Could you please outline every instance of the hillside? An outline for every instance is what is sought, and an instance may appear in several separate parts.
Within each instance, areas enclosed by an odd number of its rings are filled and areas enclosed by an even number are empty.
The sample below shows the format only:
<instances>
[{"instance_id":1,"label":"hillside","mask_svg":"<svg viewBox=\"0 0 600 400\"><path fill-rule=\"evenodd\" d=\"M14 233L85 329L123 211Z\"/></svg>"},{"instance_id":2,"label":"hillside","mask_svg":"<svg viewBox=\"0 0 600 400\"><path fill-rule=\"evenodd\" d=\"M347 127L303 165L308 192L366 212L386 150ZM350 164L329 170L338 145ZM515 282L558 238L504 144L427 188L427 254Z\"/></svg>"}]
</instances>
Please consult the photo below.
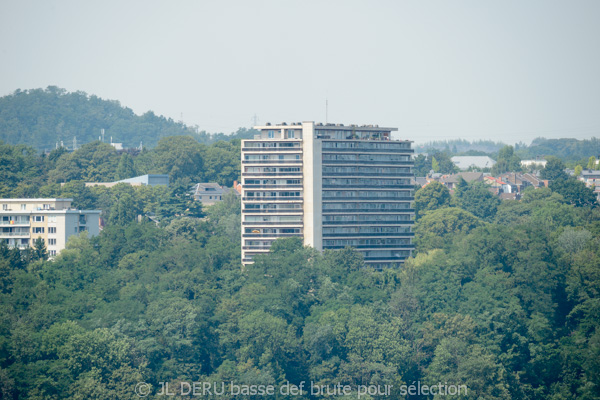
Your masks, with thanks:
<instances>
[{"instance_id":1,"label":"hillside","mask_svg":"<svg viewBox=\"0 0 600 400\"><path fill-rule=\"evenodd\" d=\"M70 147L75 136L79 145L97 140L103 128L107 142L112 135L114 142L122 142L125 147L138 147L142 141L145 147L154 147L161 137L196 134L195 130L185 125L155 114L151 110L138 117L131 109L123 106L117 101L103 99L80 91L72 92L53 86L44 89L18 90L11 94L0 98L0 140L10 144L27 144L41 151L54 148L57 142L62 141Z\"/></svg>"}]
</instances>

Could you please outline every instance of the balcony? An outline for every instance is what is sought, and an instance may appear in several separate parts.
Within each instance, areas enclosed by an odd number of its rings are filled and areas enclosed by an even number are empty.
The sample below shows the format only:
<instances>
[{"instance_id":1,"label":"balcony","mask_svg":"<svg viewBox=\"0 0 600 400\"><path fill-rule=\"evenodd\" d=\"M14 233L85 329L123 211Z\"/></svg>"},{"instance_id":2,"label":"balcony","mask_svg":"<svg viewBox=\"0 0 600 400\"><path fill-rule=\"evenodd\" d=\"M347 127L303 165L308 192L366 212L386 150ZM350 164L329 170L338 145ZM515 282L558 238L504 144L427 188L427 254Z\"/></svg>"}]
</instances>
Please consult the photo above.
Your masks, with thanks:
<instances>
[{"instance_id":1,"label":"balcony","mask_svg":"<svg viewBox=\"0 0 600 400\"><path fill-rule=\"evenodd\" d=\"M0 226L7 226L5 225L15 226L19 225L28 226L30 225L30 221L20 220L14 220L12 221L0 221Z\"/></svg>"},{"instance_id":2,"label":"balcony","mask_svg":"<svg viewBox=\"0 0 600 400\"><path fill-rule=\"evenodd\" d=\"M263 147L259 148L253 147L244 147L243 149L242 147L242 152L246 152L250 153L255 152L279 152L283 151L290 152L302 152L302 148L300 147Z\"/></svg>"},{"instance_id":3,"label":"balcony","mask_svg":"<svg viewBox=\"0 0 600 400\"><path fill-rule=\"evenodd\" d=\"M29 237L30 235L29 231L25 232L0 232L0 237Z\"/></svg>"},{"instance_id":4,"label":"balcony","mask_svg":"<svg viewBox=\"0 0 600 400\"><path fill-rule=\"evenodd\" d=\"M303 201L303 197L294 197L291 196L287 197L243 197L242 200L245 201L253 201L257 202L272 201Z\"/></svg>"},{"instance_id":5,"label":"balcony","mask_svg":"<svg viewBox=\"0 0 600 400\"><path fill-rule=\"evenodd\" d=\"M302 164L303 161L301 159L297 160L242 160L242 164L275 164L279 165L290 164Z\"/></svg>"}]
</instances>

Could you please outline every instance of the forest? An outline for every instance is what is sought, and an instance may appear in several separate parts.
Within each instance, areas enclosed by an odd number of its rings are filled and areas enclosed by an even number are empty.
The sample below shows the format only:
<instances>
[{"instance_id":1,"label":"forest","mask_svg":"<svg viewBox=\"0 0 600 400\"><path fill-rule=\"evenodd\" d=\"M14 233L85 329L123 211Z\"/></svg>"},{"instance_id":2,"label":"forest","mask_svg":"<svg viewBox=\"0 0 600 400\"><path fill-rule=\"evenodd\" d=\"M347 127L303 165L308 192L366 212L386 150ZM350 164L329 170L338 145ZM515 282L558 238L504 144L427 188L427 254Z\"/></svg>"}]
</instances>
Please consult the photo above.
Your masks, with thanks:
<instances>
[{"instance_id":1,"label":"forest","mask_svg":"<svg viewBox=\"0 0 600 400\"><path fill-rule=\"evenodd\" d=\"M210 134L195 127L191 127L148 111L141 115L137 115L129 108L123 106L117 100L105 100L81 91L73 92L54 86L50 86L45 89L17 90L11 94L0 98L0 140L10 144L28 144L39 151L50 151L62 142L66 146L72 148L74 136L80 145L93 142L99 138L103 128L105 133L105 140L122 143L127 148L143 146L154 148L161 138L178 135L191 135L204 144L210 144L220 140L251 138L254 131L242 128L232 135L227 135L222 133Z\"/></svg>"},{"instance_id":2,"label":"forest","mask_svg":"<svg viewBox=\"0 0 600 400\"><path fill-rule=\"evenodd\" d=\"M349 385L355 399L359 385L387 385L391 392L378 398L441 398L406 394L402 389L414 385L466 385L468 392L454 397L464 399L600 399L600 210L564 172L560 160L553 161L543 173L556 182L548 188L527 191L520 201L500 201L481 185L462 182L452 195L443 185L431 184L416 192L415 254L402 268L377 271L365 268L359 253L351 248L320 253L293 238L276 241L271 252L244 269L240 262L240 205L235 196L204 210L187 195L190 183L212 180L229 186L239 175L239 140L203 144L191 136L163 137L153 149L136 154L118 153L109 145L94 141L71 153L59 148L46 156L25 145L0 144L0 197L72 197L77 207L102 209L107 225L98 237L75 236L57 258L47 261L44 249L20 252L0 244L0 398L5 399L138 399L140 383L149 390L147 398L158 399L164 383L175 389L187 382L282 386L286 384ZM171 174L170 188L133 187L123 184L110 188L85 187L84 182L113 180L151 172ZM307 399L310 393L283 396L278 392L269 397ZM234 398L227 393L209 398Z\"/></svg>"},{"instance_id":3,"label":"forest","mask_svg":"<svg viewBox=\"0 0 600 400\"><path fill-rule=\"evenodd\" d=\"M521 142L514 144L514 149L517 156L521 159L531 159L542 158L552 156L558 157L566 163L583 163L591 156L598 157L600 154L600 139L593 137L593 138L580 140L572 138L552 139L542 138L535 138L530 145ZM477 156L489 156L496 160L499 153L507 144L500 142L494 142L489 140L469 141L462 139L455 140L434 141L414 146L416 153L444 153L452 156L456 155Z\"/></svg>"}]
</instances>

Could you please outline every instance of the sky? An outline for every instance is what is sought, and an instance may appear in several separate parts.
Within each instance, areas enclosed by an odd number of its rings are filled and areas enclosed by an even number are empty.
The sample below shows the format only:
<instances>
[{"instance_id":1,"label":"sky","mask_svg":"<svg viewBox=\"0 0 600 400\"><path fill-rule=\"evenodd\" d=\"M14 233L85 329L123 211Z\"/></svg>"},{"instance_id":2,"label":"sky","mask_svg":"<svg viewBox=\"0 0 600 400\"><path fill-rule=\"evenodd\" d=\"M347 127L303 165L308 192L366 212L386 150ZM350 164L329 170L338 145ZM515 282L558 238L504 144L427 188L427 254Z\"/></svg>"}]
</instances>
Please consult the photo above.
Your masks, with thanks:
<instances>
[{"instance_id":1,"label":"sky","mask_svg":"<svg viewBox=\"0 0 600 400\"><path fill-rule=\"evenodd\" d=\"M457 139L502 141L506 143L531 142L535 137L584 139L600 135L600 0L409 1L395 0L250 0L96 1L0 0L0 97L21 90L55 86L118 101L138 114L150 111L209 132L229 132L255 124L307 121L398 127L397 138L422 142Z\"/></svg>"}]
</instances>

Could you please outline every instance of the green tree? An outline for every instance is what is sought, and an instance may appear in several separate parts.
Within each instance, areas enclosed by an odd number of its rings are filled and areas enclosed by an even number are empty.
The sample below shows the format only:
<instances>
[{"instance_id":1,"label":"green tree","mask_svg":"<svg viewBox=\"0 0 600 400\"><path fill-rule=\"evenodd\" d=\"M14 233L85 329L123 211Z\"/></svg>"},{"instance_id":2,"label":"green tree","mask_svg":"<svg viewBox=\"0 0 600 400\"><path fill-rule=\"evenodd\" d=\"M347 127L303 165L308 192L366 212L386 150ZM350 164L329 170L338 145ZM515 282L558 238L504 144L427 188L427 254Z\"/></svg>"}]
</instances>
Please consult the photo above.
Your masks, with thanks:
<instances>
[{"instance_id":1,"label":"green tree","mask_svg":"<svg viewBox=\"0 0 600 400\"><path fill-rule=\"evenodd\" d=\"M171 137L162 138L154 149L136 158L136 168L138 172L168 174L172 183L176 183L179 179L186 178L194 182L198 182L203 180L203 161L205 150L205 146L200 144L190 136L173 136Z\"/></svg>"},{"instance_id":2,"label":"green tree","mask_svg":"<svg viewBox=\"0 0 600 400\"><path fill-rule=\"evenodd\" d=\"M588 162L587 167L585 167L589 170L593 170L596 169L596 159L594 156L590 156Z\"/></svg>"},{"instance_id":3,"label":"green tree","mask_svg":"<svg viewBox=\"0 0 600 400\"><path fill-rule=\"evenodd\" d=\"M428 175L432 168L432 160L423 154L418 154L414 159L414 172L415 176L420 177L424 177Z\"/></svg>"},{"instance_id":4,"label":"green tree","mask_svg":"<svg viewBox=\"0 0 600 400\"><path fill-rule=\"evenodd\" d=\"M440 166L435 157L436 156L432 156L431 159L432 164L432 168L434 172L440 172Z\"/></svg>"},{"instance_id":5,"label":"green tree","mask_svg":"<svg viewBox=\"0 0 600 400\"><path fill-rule=\"evenodd\" d=\"M521 160L518 155L515 154L513 146L504 146L499 152L497 161L492 168L491 174L496 175L506 172L518 172L522 170L520 162Z\"/></svg>"},{"instance_id":6,"label":"green tree","mask_svg":"<svg viewBox=\"0 0 600 400\"><path fill-rule=\"evenodd\" d=\"M467 184L461 176L455 192L455 200L457 205L465 210L470 212L480 218L490 220L495 216L497 209L501 202L496 196L489 191L489 186L482 182L472 182Z\"/></svg>"},{"instance_id":7,"label":"green tree","mask_svg":"<svg viewBox=\"0 0 600 400\"><path fill-rule=\"evenodd\" d=\"M415 209L417 218L418 218L428 211L435 210L439 208L446 207L450 205L451 198L449 190L441 183L435 181L428 184L415 192Z\"/></svg>"},{"instance_id":8,"label":"green tree","mask_svg":"<svg viewBox=\"0 0 600 400\"><path fill-rule=\"evenodd\" d=\"M564 163L557 157L547 157L547 162L545 167L541 171L540 175L542 179L551 180L563 179L567 180L568 176L564 171L565 167Z\"/></svg>"},{"instance_id":9,"label":"green tree","mask_svg":"<svg viewBox=\"0 0 600 400\"><path fill-rule=\"evenodd\" d=\"M48 252L44 241L42 238L39 238L35 239L33 244L32 259L35 260L44 260L48 259Z\"/></svg>"},{"instance_id":10,"label":"green tree","mask_svg":"<svg viewBox=\"0 0 600 400\"><path fill-rule=\"evenodd\" d=\"M592 189L588 188L583 182L573 178L565 179L560 178L552 181L550 184L550 188L554 191L562 195L567 203L571 204L578 207L590 206L591 207L598 207L598 201Z\"/></svg>"},{"instance_id":11,"label":"green tree","mask_svg":"<svg viewBox=\"0 0 600 400\"><path fill-rule=\"evenodd\" d=\"M428 212L423 215L415 226L415 241L417 249L419 252L436 248L442 248L451 244L453 238L457 238L460 235L469 233L473 229L479 226L483 225L483 221L472 214L459 208L447 207Z\"/></svg>"},{"instance_id":12,"label":"green tree","mask_svg":"<svg viewBox=\"0 0 600 400\"><path fill-rule=\"evenodd\" d=\"M133 158L128 153L124 153L120 158L117 169L117 179L121 180L131 178L137 175L135 170Z\"/></svg>"}]
</instances>

